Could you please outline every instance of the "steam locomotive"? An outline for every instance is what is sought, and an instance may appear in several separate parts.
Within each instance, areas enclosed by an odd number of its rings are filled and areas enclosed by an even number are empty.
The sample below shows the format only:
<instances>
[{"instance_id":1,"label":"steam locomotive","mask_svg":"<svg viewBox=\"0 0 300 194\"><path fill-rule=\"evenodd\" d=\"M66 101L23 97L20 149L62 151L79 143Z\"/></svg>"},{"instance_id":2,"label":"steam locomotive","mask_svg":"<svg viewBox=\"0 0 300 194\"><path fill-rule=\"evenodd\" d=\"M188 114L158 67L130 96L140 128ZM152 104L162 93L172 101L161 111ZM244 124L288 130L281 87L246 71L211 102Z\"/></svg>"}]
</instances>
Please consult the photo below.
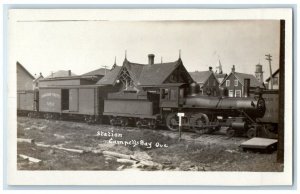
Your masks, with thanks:
<instances>
[{"instance_id":1,"label":"steam locomotive","mask_svg":"<svg viewBox=\"0 0 300 194\"><path fill-rule=\"evenodd\" d=\"M18 114L27 115L33 117L43 117L49 119L53 118L58 119L70 118L83 119L89 123L96 122L105 122L106 120L112 125L119 125L123 126L134 125L140 128L146 127L154 129L159 125L165 126L172 131L178 131L179 123L177 115L178 112L186 113L182 121L182 129L187 130L192 130L198 133L211 133L220 129L226 127L228 136L241 135L245 135L249 137L260 136L264 136L276 138L278 120L277 111L270 110L274 107L278 107L278 94L268 94L268 102L264 97L264 92L258 89L250 94L250 80L245 79L244 97L234 98L227 97L226 90L222 90L222 95L218 96L205 96L199 93L199 86L195 83L190 84L182 83L169 83L160 85L139 91L133 90L123 90L119 93L119 88L109 88L106 86L93 85L87 86L60 86L39 88L39 90L27 92L18 92Z\"/></svg>"},{"instance_id":2,"label":"steam locomotive","mask_svg":"<svg viewBox=\"0 0 300 194\"><path fill-rule=\"evenodd\" d=\"M218 130L222 127L227 127L227 136L242 135L246 135L249 137L257 136L262 130L266 123L258 122L257 119L261 119L265 116L266 108L265 101L262 96L262 91L258 88L251 97L249 88L250 80L246 79L245 82L245 96L238 98L231 98L224 95L218 97L212 96L203 96L196 87L200 87L195 83L190 84L176 83L164 84L158 87L160 92L144 92L136 93L133 91L124 91L108 95L108 99L104 100L104 115L109 116L111 125L119 125L126 126L133 122L138 127L145 127L154 128L158 125L165 125L170 131L178 131L179 123L177 112L185 113L182 123L182 128L188 130L193 130L197 133L210 133Z\"/></svg>"}]
</instances>

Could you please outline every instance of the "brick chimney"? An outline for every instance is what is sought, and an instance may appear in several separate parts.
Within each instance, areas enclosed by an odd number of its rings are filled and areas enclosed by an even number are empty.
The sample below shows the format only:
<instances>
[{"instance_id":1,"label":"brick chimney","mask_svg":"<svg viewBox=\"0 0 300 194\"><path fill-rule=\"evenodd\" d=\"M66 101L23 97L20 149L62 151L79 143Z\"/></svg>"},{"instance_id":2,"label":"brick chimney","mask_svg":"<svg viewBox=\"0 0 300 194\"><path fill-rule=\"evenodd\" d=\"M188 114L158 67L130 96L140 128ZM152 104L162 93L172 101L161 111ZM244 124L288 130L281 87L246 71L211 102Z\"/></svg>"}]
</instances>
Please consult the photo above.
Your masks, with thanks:
<instances>
[{"instance_id":1,"label":"brick chimney","mask_svg":"<svg viewBox=\"0 0 300 194\"><path fill-rule=\"evenodd\" d=\"M153 54L149 54L148 57L148 64L150 65L154 64L154 59L155 55Z\"/></svg>"},{"instance_id":2,"label":"brick chimney","mask_svg":"<svg viewBox=\"0 0 300 194\"><path fill-rule=\"evenodd\" d=\"M232 70L233 74L235 71L235 65L233 65Z\"/></svg>"}]
</instances>

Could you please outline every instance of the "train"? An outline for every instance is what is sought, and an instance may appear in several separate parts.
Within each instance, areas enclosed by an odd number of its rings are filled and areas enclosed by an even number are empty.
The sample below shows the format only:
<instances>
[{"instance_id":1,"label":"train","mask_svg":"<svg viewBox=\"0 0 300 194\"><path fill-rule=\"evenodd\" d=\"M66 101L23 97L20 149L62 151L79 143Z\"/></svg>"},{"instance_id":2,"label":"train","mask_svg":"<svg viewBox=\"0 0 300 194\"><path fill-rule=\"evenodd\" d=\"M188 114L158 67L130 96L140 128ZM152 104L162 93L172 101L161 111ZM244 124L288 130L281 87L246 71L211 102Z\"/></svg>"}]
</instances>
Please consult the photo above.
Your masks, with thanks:
<instances>
[{"instance_id":1,"label":"train","mask_svg":"<svg viewBox=\"0 0 300 194\"><path fill-rule=\"evenodd\" d=\"M272 138L277 138L278 122L278 91L270 91L257 88L254 92L250 92L250 79L245 79L245 91L243 96L234 98L226 96L226 92L221 92L221 96L214 96L204 95L199 92L199 85L196 83L167 83L155 86L156 90L122 90L118 87L97 85L63 86L54 86L42 87L33 91L19 91L17 94L17 111L19 115L26 115L30 117L42 117L48 119L68 119L73 118L91 123L108 123L112 125L127 126L135 126L139 128L149 128L154 129L158 126L163 126L172 131L178 131L179 127L179 119L176 113L184 113L181 129L186 130L192 130L199 134L208 133L212 133L224 128L226 129L226 133L229 137L238 136L246 136L250 138L257 136L262 136Z\"/></svg>"}]
</instances>

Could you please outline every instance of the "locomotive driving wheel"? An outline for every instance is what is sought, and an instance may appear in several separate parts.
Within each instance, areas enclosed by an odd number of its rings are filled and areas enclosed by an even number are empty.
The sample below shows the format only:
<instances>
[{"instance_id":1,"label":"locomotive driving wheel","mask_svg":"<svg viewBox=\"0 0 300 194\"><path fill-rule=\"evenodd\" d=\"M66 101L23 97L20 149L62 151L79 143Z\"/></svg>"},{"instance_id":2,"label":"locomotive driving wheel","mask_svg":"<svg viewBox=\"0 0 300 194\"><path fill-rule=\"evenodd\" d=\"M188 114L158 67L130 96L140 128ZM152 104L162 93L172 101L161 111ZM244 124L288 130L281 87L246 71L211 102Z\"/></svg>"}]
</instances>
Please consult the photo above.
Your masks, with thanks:
<instances>
[{"instance_id":1,"label":"locomotive driving wheel","mask_svg":"<svg viewBox=\"0 0 300 194\"><path fill-rule=\"evenodd\" d=\"M171 113L167 116L166 121L166 126L167 126L169 130L174 131L178 131L179 129L179 119L176 115L176 113Z\"/></svg>"},{"instance_id":2,"label":"locomotive driving wheel","mask_svg":"<svg viewBox=\"0 0 300 194\"><path fill-rule=\"evenodd\" d=\"M192 125L192 129L198 134L202 134L206 132L207 130L206 128L205 130L205 125L206 127L209 123L209 119L207 115L202 113L197 114L192 116L194 117L192 123L191 121Z\"/></svg>"}]
</instances>

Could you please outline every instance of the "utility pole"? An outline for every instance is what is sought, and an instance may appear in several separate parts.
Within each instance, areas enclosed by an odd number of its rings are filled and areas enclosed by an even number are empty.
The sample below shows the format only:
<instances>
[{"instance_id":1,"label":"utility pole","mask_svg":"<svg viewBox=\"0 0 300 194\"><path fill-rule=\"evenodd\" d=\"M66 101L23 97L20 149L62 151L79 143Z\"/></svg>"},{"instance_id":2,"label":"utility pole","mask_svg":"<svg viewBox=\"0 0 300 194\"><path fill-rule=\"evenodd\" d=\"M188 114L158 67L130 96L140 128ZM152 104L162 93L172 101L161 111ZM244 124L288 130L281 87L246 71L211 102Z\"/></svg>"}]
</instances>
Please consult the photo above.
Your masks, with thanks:
<instances>
[{"instance_id":1,"label":"utility pole","mask_svg":"<svg viewBox=\"0 0 300 194\"><path fill-rule=\"evenodd\" d=\"M108 66L107 65L103 65L105 66L101 66L105 68L105 74L106 76L106 71Z\"/></svg>"},{"instance_id":2,"label":"utility pole","mask_svg":"<svg viewBox=\"0 0 300 194\"><path fill-rule=\"evenodd\" d=\"M264 55L266 56L266 60L269 61L270 76L271 85L271 89L273 89L273 83L272 70L271 65L272 57L269 53L268 55Z\"/></svg>"}]
</instances>

